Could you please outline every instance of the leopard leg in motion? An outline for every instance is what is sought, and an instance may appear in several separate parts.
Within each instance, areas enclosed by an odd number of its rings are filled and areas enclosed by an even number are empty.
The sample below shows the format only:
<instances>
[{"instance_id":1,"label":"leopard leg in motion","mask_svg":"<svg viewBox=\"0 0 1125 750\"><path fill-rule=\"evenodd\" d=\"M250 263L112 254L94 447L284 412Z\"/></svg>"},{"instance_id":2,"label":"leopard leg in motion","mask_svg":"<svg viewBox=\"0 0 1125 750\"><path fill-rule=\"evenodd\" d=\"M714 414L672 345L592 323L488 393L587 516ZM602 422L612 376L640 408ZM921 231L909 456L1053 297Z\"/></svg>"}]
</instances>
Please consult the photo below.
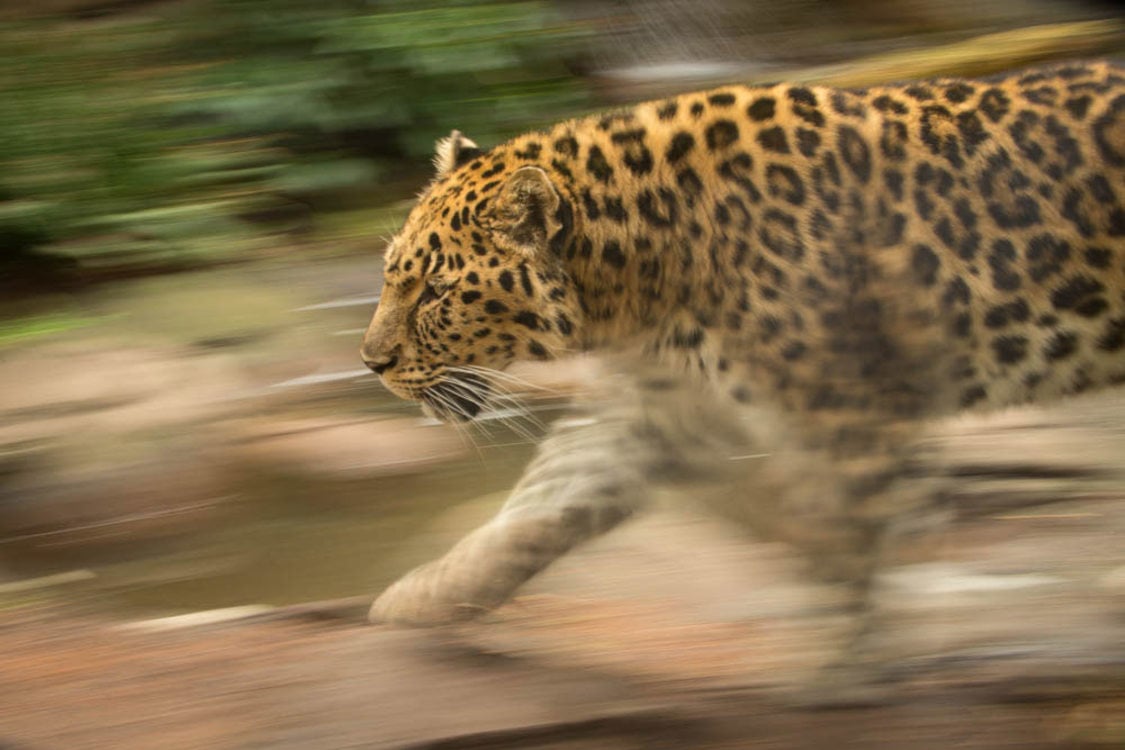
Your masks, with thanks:
<instances>
[{"instance_id":1,"label":"leopard leg in motion","mask_svg":"<svg viewBox=\"0 0 1125 750\"><path fill-rule=\"evenodd\" d=\"M925 461L917 441L920 425L907 422L876 425L866 419L857 432L850 426L855 442L846 446L835 446L825 463L838 491L836 508L816 521L827 529L816 543L806 547L817 577L838 584L841 596L839 612L847 620L836 653L803 690L802 700L824 705L884 702L893 695L889 688L901 673L893 657L899 643L880 598L879 579L894 562L897 549L905 539L940 528L946 514L942 481Z\"/></svg>"},{"instance_id":2,"label":"leopard leg in motion","mask_svg":"<svg viewBox=\"0 0 1125 750\"><path fill-rule=\"evenodd\" d=\"M471 619L508 601L518 587L579 544L607 532L646 507L653 482L672 481L682 476L707 474L707 463L729 452L728 447L739 439L737 424L720 425L730 417L700 401L697 389L675 375L639 378L611 403L597 403L556 424L496 517L466 536L441 558L412 570L382 593L370 608L370 621L425 626Z\"/></svg>"}]
</instances>

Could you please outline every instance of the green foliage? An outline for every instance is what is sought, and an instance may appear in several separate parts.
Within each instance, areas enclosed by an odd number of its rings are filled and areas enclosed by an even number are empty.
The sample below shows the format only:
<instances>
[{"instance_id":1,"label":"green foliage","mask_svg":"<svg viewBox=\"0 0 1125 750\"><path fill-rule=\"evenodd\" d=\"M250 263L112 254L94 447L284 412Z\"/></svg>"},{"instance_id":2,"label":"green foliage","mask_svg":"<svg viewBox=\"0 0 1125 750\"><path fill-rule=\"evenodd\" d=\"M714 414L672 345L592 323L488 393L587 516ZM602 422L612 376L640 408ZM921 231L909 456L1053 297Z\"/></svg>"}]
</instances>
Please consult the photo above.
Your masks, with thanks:
<instances>
[{"instance_id":1,"label":"green foliage","mask_svg":"<svg viewBox=\"0 0 1125 750\"><path fill-rule=\"evenodd\" d=\"M83 327L92 323L88 320L63 313L11 319L0 322L0 350L12 345L26 342Z\"/></svg>"},{"instance_id":2,"label":"green foliage","mask_svg":"<svg viewBox=\"0 0 1125 750\"><path fill-rule=\"evenodd\" d=\"M584 104L583 94L562 63L575 53L583 36L578 28L561 24L544 2L433 2L398 0L365 3L305 0L212 0L207 6L210 23L187 22L182 47L192 60L217 61L200 78L200 96L184 103L181 111L223 122L242 132L287 132L298 150L333 144L364 155L421 157L430 154L434 140L454 126L481 139L495 138L553 119Z\"/></svg>"},{"instance_id":3,"label":"green foliage","mask_svg":"<svg viewBox=\"0 0 1125 750\"><path fill-rule=\"evenodd\" d=\"M40 20L0 27L0 230L0 265L45 249L77 259L82 266L164 265L235 256L278 240L269 234L297 224L262 225L291 209L330 206L349 194L369 196L406 167L411 171L429 155L434 140L455 126L486 143L583 107L584 92L563 66L584 36L578 29L560 24L542 2L441 2L325 0L201 0L164 6L163 16L117 17L90 22Z\"/></svg>"},{"instance_id":4,"label":"green foliage","mask_svg":"<svg viewBox=\"0 0 1125 750\"><path fill-rule=\"evenodd\" d=\"M185 76L175 69L161 68L158 55L169 36L154 22L109 25L88 30L79 25L41 22L3 28L0 35L0 95L7 105L0 110L0 260L10 267L44 246L91 264L168 262L190 252L241 250L254 242L250 227L236 217L261 195L247 190L239 170L269 165L261 149L227 141L218 127L175 126L166 115L167 101L174 98Z\"/></svg>"}]
</instances>

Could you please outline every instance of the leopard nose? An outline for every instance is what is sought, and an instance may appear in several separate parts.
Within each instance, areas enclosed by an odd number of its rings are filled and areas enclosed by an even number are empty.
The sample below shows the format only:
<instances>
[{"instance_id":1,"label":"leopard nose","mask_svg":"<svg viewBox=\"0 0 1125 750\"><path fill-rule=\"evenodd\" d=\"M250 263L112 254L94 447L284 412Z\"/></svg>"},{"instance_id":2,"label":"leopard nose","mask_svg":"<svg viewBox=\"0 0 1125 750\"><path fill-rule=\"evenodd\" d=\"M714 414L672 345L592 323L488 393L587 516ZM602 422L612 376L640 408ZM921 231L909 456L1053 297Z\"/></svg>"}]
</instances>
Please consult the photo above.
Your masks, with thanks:
<instances>
[{"instance_id":1,"label":"leopard nose","mask_svg":"<svg viewBox=\"0 0 1125 750\"><path fill-rule=\"evenodd\" d=\"M391 368L397 363L398 359L397 354L387 354L370 357L364 354L364 361L367 367L377 374L381 375L382 373Z\"/></svg>"}]
</instances>

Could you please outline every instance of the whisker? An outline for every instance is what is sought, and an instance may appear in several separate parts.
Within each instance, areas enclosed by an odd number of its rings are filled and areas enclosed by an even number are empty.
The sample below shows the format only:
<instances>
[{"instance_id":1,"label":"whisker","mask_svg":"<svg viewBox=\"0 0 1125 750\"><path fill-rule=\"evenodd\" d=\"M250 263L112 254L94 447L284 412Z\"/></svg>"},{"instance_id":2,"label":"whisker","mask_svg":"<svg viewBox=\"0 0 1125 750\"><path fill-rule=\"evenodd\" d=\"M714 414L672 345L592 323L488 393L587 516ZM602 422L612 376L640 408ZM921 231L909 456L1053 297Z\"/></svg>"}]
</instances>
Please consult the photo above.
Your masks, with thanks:
<instances>
[{"instance_id":1,"label":"whisker","mask_svg":"<svg viewBox=\"0 0 1125 750\"><path fill-rule=\"evenodd\" d=\"M485 381L497 387L502 387L506 390L514 384L526 390L550 390L544 387L530 382L508 373L487 368L471 366L451 367L449 371L463 373Z\"/></svg>"},{"instance_id":2,"label":"whisker","mask_svg":"<svg viewBox=\"0 0 1125 750\"><path fill-rule=\"evenodd\" d=\"M485 401L489 407L494 408L504 406L524 417L540 428L544 427L540 421L533 416L519 395L499 386L503 384L488 383L489 390L485 395ZM467 381L456 379L450 381L464 386L468 385ZM474 383L470 386L474 389L479 388L478 384Z\"/></svg>"},{"instance_id":3,"label":"whisker","mask_svg":"<svg viewBox=\"0 0 1125 750\"><path fill-rule=\"evenodd\" d=\"M448 414L455 414L460 413L455 404L443 393L436 387L432 387L426 390L426 398L437 405L440 411L444 411ZM444 420L448 424L449 424L473 446L479 457L483 461L483 455L479 445L473 437L470 426L455 419ZM481 427L484 433L491 441L491 435L486 428Z\"/></svg>"},{"instance_id":4,"label":"whisker","mask_svg":"<svg viewBox=\"0 0 1125 750\"><path fill-rule=\"evenodd\" d=\"M497 420L503 425L526 441L531 443L538 442L537 436L519 421L520 414L511 410L507 410L508 413L502 410L494 410L489 413L489 418Z\"/></svg>"},{"instance_id":5,"label":"whisker","mask_svg":"<svg viewBox=\"0 0 1125 750\"><path fill-rule=\"evenodd\" d=\"M510 394L497 394L494 403L494 407L505 407L512 412L518 417L527 421L540 431L545 431L546 427L541 420L538 419L524 403L515 396Z\"/></svg>"},{"instance_id":6,"label":"whisker","mask_svg":"<svg viewBox=\"0 0 1125 750\"><path fill-rule=\"evenodd\" d=\"M451 378L443 382L443 386L457 390L457 392L478 407L485 408L488 404L489 393L485 390L476 384L462 380Z\"/></svg>"},{"instance_id":7,"label":"whisker","mask_svg":"<svg viewBox=\"0 0 1125 750\"><path fill-rule=\"evenodd\" d=\"M485 421L496 420L527 442L537 442L538 438L534 431L525 427L521 420L531 423L541 434L546 428L538 419L531 414L515 395L497 389L495 385L483 380L477 373L469 373L473 379L451 377L442 384L449 388L455 389L460 396L482 407L482 412L475 421L479 423ZM510 414L503 414L502 407L506 407Z\"/></svg>"},{"instance_id":8,"label":"whisker","mask_svg":"<svg viewBox=\"0 0 1125 750\"><path fill-rule=\"evenodd\" d=\"M479 461L484 463L484 456L481 447L473 435L473 431L468 425L456 423L451 423L458 434L470 444L476 454Z\"/></svg>"},{"instance_id":9,"label":"whisker","mask_svg":"<svg viewBox=\"0 0 1125 750\"><path fill-rule=\"evenodd\" d=\"M504 383L518 386L523 389L556 394L562 393L558 389L536 383L508 372L485 367L468 365L470 366L458 366L447 368L451 371L459 371L481 377L493 383Z\"/></svg>"},{"instance_id":10,"label":"whisker","mask_svg":"<svg viewBox=\"0 0 1125 750\"><path fill-rule=\"evenodd\" d=\"M477 406L480 411L486 409L488 405L482 394L472 390L468 384L449 378L430 390L438 394L449 412L453 414L459 414L469 417L465 413L462 405L457 404L453 397L459 397ZM477 420L470 417L473 423L479 426L480 430L491 440L492 436L491 431ZM456 393L443 393L441 389L451 390L456 388Z\"/></svg>"},{"instance_id":11,"label":"whisker","mask_svg":"<svg viewBox=\"0 0 1125 750\"><path fill-rule=\"evenodd\" d=\"M530 442L536 442L546 431L547 427L522 404L517 400L509 396L500 395L495 400L490 411L484 418L489 419L495 419Z\"/></svg>"}]
</instances>

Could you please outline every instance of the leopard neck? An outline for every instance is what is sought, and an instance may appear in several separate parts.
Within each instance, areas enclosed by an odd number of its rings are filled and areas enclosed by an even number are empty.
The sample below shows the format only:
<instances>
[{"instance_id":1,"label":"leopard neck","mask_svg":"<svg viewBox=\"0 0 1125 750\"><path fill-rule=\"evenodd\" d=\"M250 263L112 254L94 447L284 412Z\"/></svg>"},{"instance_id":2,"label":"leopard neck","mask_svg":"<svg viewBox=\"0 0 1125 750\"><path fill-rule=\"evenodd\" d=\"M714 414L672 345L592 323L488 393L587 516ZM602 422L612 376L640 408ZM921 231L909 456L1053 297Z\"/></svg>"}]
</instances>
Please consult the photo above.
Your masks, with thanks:
<instances>
[{"instance_id":1,"label":"leopard neck","mask_svg":"<svg viewBox=\"0 0 1125 750\"><path fill-rule=\"evenodd\" d=\"M570 202L574 216L572 236L559 250L568 276L572 282L583 317L583 346L588 349L598 349L628 341L642 343L666 336L686 319L706 328L729 290L717 282L717 258L710 228L698 224L678 206L676 197L654 180L630 182L630 195L625 199L608 187L575 191L568 184L564 199Z\"/></svg>"},{"instance_id":2,"label":"leopard neck","mask_svg":"<svg viewBox=\"0 0 1125 750\"><path fill-rule=\"evenodd\" d=\"M564 123L547 132L526 135L502 147L516 162L533 163L547 172L565 204L566 221L552 249L560 259L576 293L583 320L580 345L586 349L599 349L628 342L646 343L711 326L732 286L722 281L733 271L726 258L749 250L726 246L746 243L727 234L700 213L701 205L693 199L710 176L681 168L677 172L643 146L640 129L628 130L635 112L627 110L605 118ZM683 185L686 174L695 185ZM625 143L635 133L637 143Z\"/></svg>"}]
</instances>

